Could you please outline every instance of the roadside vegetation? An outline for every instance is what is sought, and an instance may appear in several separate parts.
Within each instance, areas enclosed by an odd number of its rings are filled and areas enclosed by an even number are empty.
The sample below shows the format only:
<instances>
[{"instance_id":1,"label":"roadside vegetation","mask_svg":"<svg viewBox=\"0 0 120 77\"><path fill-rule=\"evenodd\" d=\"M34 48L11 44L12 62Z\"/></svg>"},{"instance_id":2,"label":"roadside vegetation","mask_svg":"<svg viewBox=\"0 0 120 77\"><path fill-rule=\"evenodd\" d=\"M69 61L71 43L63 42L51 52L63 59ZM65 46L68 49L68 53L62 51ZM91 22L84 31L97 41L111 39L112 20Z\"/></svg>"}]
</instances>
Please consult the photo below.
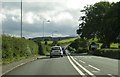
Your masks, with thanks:
<instances>
[{"instance_id":1,"label":"roadside vegetation","mask_svg":"<svg viewBox=\"0 0 120 77\"><path fill-rule=\"evenodd\" d=\"M54 41L50 40L51 41L47 40L43 41L39 41L39 38L38 40L34 40L32 41L36 42L39 48L39 55L49 55L51 48L51 47L56 45L59 46L63 46L67 45L71 43L76 39L78 38L76 36L75 38L71 38L62 40L52 40Z\"/></svg>"},{"instance_id":2,"label":"roadside vegetation","mask_svg":"<svg viewBox=\"0 0 120 77\"><path fill-rule=\"evenodd\" d=\"M38 45L34 42L30 40L28 40L24 38L11 37L11 36L2 35L2 53L1 51L2 55L2 60L3 64L9 63L23 59L34 56L37 56L38 54Z\"/></svg>"},{"instance_id":3,"label":"roadside vegetation","mask_svg":"<svg viewBox=\"0 0 120 77\"><path fill-rule=\"evenodd\" d=\"M119 27L120 23L119 24L120 20L120 14L119 16L120 11L117 10L120 10L120 2L112 3L104 1L103 1L96 3L92 5L89 5L85 6L83 10L80 11L86 15L80 17L79 21L81 21L81 23L79 25L79 29L77 29L77 34L78 34L80 38L74 41L74 42L67 48L73 52L78 53L83 53L87 52L87 53L95 55L108 57L120 59L120 31L119 33L120 29L120 25ZM98 46L96 50L94 51L89 50L90 46L91 48L90 44L94 42L97 46ZM85 48L81 46L82 44L86 44L88 46ZM80 46L79 44L80 44L81 44ZM85 43L83 43L82 42L83 42ZM87 44L86 43L87 41Z\"/></svg>"},{"instance_id":4,"label":"roadside vegetation","mask_svg":"<svg viewBox=\"0 0 120 77\"><path fill-rule=\"evenodd\" d=\"M118 43L112 43L110 46L110 48L101 48L102 44L103 43L99 43L98 41L94 40L90 40L78 38L79 39L77 39L70 44L67 48L71 53L77 53L75 54L81 53L92 54L93 55L107 57L111 58L120 59L120 49L117 47L119 46ZM96 42L97 45L98 43L98 46L96 50L94 51L89 50L89 47L91 42Z\"/></svg>"},{"instance_id":5,"label":"roadside vegetation","mask_svg":"<svg viewBox=\"0 0 120 77\"><path fill-rule=\"evenodd\" d=\"M50 51L52 46L57 45L63 46L68 44L72 42L76 39L78 38L72 38L61 40L45 41L47 40L43 41L42 40L40 41L39 39L35 40L22 38L9 36L10 35L2 35L0 38L1 39L0 42L1 46L2 46L0 50L0 55L2 56L2 60L1 58L0 63L5 64L11 63L17 61L31 57L42 55L49 55Z\"/></svg>"},{"instance_id":6,"label":"roadside vegetation","mask_svg":"<svg viewBox=\"0 0 120 77\"><path fill-rule=\"evenodd\" d=\"M86 15L80 17L80 21L82 21L79 25L79 29L77 30L77 34L82 38L89 39L87 40L98 38L96 39L100 42L98 43L102 43L102 48L110 48L110 45L113 43L120 43L120 28L119 24L120 26L119 20L120 22L120 17L119 13L120 15L119 9L120 11L120 2L115 3L105 2L107 1L103 1L96 3L93 5L91 5L85 6L83 10L80 11Z\"/></svg>"}]
</instances>

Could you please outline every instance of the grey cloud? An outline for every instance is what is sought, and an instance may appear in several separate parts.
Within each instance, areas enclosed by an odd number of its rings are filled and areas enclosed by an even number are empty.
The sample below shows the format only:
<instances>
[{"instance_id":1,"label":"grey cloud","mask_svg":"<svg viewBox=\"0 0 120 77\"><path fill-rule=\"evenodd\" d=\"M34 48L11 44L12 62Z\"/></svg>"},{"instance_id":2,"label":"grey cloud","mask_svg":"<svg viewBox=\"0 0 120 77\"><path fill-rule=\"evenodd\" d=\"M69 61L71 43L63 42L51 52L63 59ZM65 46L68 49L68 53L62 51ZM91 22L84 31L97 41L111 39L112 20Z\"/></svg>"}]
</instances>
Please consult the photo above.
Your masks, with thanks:
<instances>
[{"instance_id":1,"label":"grey cloud","mask_svg":"<svg viewBox=\"0 0 120 77\"><path fill-rule=\"evenodd\" d=\"M21 6L20 2L2 2L2 8L11 9L20 9L21 7Z\"/></svg>"},{"instance_id":2,"label":"grey cloud","mask_svg":"<svg viewBox=\"0 0 120 77\"><path fill-rule=\"evenodd\" d=\"M65 8L65 6L59 3L54 3L56 2L52 3L51 2L49 3L43 3L45 2L38 3L34 2L36 3L31 3L31 4L23 2L23 11L26 12L35 12L33 13L38 14L40 12L47 13L45 12L58 11L54 14L56 15L60 13L61 12L67 12L71 14L74 18L73 21L69 21L54 23L56 22L52 21L49 23L45 23L45 35L50 35L51 37L52 32L57 31L56 34L69 35L75 35L76 33L77 26L74 22L73 24L74 20L78 20L79 12L78 14L79 10L74 10ZM35 37L42 36L43 29L43 25L41 20L40 22L32 24L28 24L23 22L23 35L27 37L33 37L33 36ZM12 20L11 19L12 16L7 15L7 21L4 21L2 25L3 27L3 31L8 34L18 35L19 37L20 33L20 19L19 22L16 22ZM4 2L3 7L8 9L10 8L15 9L20 9L20 3L18 2L15 3L11 2L7 2L9 3L5 3ZM71 27L74 25L76 25L75 27Z\"/></svg>"}]
</instances>

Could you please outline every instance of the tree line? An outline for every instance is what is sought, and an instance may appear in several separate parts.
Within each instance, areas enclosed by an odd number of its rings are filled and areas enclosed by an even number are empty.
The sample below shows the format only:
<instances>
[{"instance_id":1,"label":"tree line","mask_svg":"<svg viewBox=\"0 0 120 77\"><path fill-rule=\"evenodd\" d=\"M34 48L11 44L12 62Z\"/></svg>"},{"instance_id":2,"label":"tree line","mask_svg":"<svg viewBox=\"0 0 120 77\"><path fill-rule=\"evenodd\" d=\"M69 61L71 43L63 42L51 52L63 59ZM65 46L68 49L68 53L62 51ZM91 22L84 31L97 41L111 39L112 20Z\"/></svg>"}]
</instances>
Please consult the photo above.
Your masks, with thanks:
<instances>
[{"instance_id":1,"label":"tree line","mask_svg":"<svg viewBox=\"0 0 120 77\"><path fill-rule=\"evenodd\" d=\"M120 42L120 41L117 40L120 40L120 14L119 16L120 12L120 2L112 3L104 1L100 1L102 2L95 3L94 5L88 5L84 7L84 9L79 12L85 13L84 14L84 16L81 16L79 20L80 21L82 22L79 25L79 29L77 29L77 33L81 38L85 39L98 38L99 42L102 42L104 46L104 47L109 48L111 43Z\"/></svg>"}]
</instances>

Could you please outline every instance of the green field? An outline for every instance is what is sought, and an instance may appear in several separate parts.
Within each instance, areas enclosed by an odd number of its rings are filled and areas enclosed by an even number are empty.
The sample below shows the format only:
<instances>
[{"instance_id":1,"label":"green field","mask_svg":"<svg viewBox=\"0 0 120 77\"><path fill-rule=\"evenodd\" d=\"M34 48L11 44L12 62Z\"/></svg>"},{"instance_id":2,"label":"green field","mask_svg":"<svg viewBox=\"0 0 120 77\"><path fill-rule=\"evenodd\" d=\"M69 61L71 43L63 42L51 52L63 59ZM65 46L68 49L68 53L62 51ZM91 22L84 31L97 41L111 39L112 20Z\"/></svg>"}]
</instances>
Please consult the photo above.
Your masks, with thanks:
<instances>
[{"instance_id":1,"label":"green field","mask_svg":"<svg viewBox=\"0 0 120 77\"><path fill-rule=\"evenodd\" d=\"M78 38L71 38L67 39L58 41L58 43L68 43L73 41L77 39Z\"/></svg>"},{"instance_id":2,"label":"green field","mask_svg":"<svg viewBox=\"0 0 120 77\"><path fill-rule=\"evenodd\" d=\"M89 40L89 42L96 42L98 44L99 44L98 50L99 48L100 50L100 46L101 47L103 43L99 43L97 38L94 38L94 40L92 39ZM117 43L111 43L110 46L110 48L114 49L118 48L119 44Z\"/></svg>"},{"instance_id":3,"label":"green field","mask_svg":"<svg viewBox=\"0 0 120 77\"><path fill-rule=\"evenodd\" d=\"M69 43L75 40L76 39L78 38L71 38L67 39L58 41L59 44L62 44ZM47 41L48 44L52 44L54 42L52 41ZM45 43L43 40L42 43Z\"/></svg>"},{"instance_id":4,"label":"green field","mask_svg":"<svg viewBox=\"0 0 120 77\"><path fill-rule=\"evenodd\" d=\"M110 48L115 49L117 49L119 45L118 43L112 43L111 45L110 43ZM102 45L102 43L96 43L100 45L99 46L98 48L99 50Z\"/></svg>"}]
</instances>

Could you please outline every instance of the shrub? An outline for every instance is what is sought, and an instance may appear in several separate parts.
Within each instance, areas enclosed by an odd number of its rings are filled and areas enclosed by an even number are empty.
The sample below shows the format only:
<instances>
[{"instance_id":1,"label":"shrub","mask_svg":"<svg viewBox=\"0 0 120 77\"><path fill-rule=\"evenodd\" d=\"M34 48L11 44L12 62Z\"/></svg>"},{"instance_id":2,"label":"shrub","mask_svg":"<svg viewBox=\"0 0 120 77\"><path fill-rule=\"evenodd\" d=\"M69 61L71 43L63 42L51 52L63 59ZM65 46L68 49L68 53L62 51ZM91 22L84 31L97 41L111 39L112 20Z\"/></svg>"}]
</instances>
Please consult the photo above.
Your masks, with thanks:
<instances>
[{"instance_id":1,"label":"shrub","mask_svg":"<svg viewBox=\"0 0 120 77\"><path fill-rule=\"evenodd\" d=\"M79 39L81 38L77 39L69 45L71 46L71 47L76 49L77 50L80 46L80 48L87 49L88 47L88 41L84 39Z\"/></svg>"},{"instance_id":2,"label":"shrub","mask_svg":"<svg viewBox=\"0 0 120 77\"><path fill-rule=\"evenodd\" d=\"M75 52L76 53L84 53L88 52L88 49L84 49L79 47Z\"/></svg>"},{"instance_id":3,"label":"shrub","mask_svg":"<svg viewBox=\"0 0 120 77\"><path fill-rule=\"evenodd\" d=\"M47 43L49 42L45 41L45 45L49 44Z\"/></svg>"}]
</instances>

